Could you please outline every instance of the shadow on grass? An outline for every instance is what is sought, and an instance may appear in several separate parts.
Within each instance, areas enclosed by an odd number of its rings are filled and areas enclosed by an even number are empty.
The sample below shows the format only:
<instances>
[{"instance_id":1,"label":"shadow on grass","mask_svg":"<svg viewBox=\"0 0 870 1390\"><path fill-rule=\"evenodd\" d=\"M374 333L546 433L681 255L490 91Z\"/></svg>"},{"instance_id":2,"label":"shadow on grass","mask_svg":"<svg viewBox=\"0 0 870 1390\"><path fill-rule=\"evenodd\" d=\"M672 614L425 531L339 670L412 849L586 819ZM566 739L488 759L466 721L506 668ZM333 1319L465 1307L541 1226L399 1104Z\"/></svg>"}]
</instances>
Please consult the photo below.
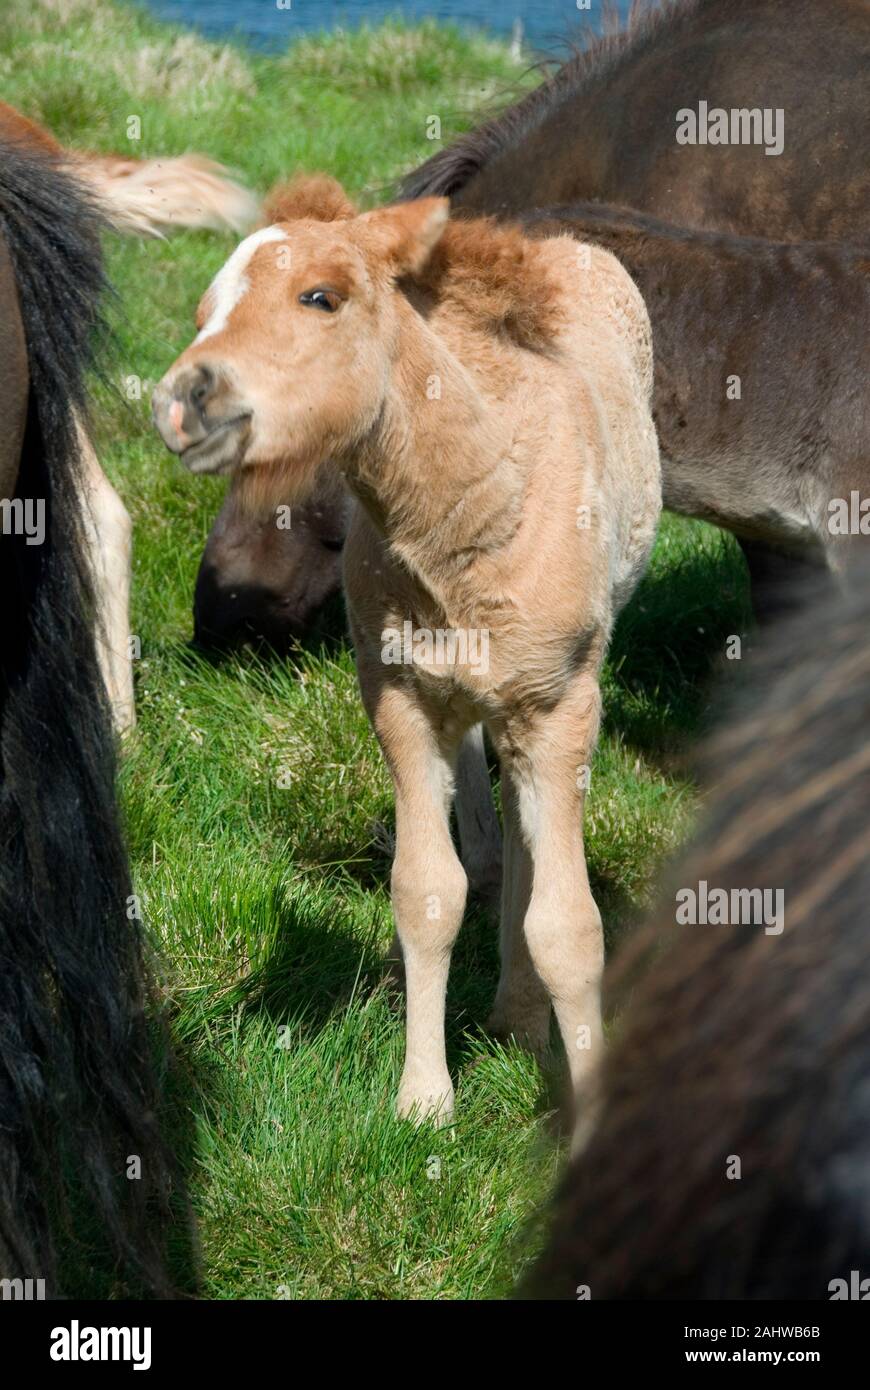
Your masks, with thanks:
<instances>
[{"instance_id":1,"label":"shadow on grass","mask_svg":"<svg viewBox=\"0 0 870 1390\"><path fill-rule=\"evenodd\" d=\"M367 903L359 893L348 899L340 897L341 884L287 883L277 876L244 900L245 932L228 947L228 954L238 965L231 978L186 991L174 1025L174 1035L183 1044L196 1041L205 1025L216 1024L238 1012L263 1012L302 1037L316 1034L332 1015L345 1009L357 992L373 987L383 974L384 942L376 904Z\"/></svg>"},{"instance_id":2,"label":"shadow on grass","mask_svg":"<svg viewBox=\"0 0 870 1390\"><path fill-rule=\"evenodd\" d=\"M752 620L747 569L735 542L723 536L718 543L685 548L675 564L653 566L616 624L606 666L604 730L618 734L625 743L652 760L667 762L705 727L710 692L715 680L732 677L739 663L726 660L728 639L746 634Z\"/></svg>"},{"instance_id":3,"label":"shadow on grass","mask_svg":"<svg viewBox=\"0 0 870 1390\"><path fill-rule=\"evenodd\" d=\"M277 1047L281 1029L287 1046L309 1043L354 1001L377 990L386 991L398 1016L405 1012L401 986L391 977L388 962L389 923L385 922L384 899L373 903L357 892L343 897L341 881L331 885L289 884L276 880L257 891L258 902L245 902L245 916L256 924L256 941L235 943L228 955L249 957L249 968L239 977L185 991L172 1029L179 1047L198 1056L203 1038L210 1039L204 1053L219 1047L220 1032L229 1021L255 1015L274 1024ZM475 1057L474 1038L480 1036L492 1007L499 969L497 917L491 909L472 899L453 954L447 1004L448 1061L454 1075L460 1075ZM209 1071L195 1058L197 1105L208 1105ZM541 1111L554 1109L545 1071Z\"/></svg>"},{"instance_id":4,"label":"shadow on grass","mask_svg":"<svg viewBox=\"0 0 870 1390\"><path fill-rule=\"evenodd\" d=\"M710 691L715 680L732 677L740 663L725 661L728 638L745 635L752 622L748 575L739 547L732 538L703 527L701 544L690 523L671 523L665 540L674 539L673 554L663 548L615 626L604 674L604 731L618 733L624 743L657 763L668 764L704 727ZM267 666L277 661L293 663L299 654L334 657L348 646L347 623L342 594L335 594L315 616L304 638L277 647L253 635L243 649L249 660ZM192 651L216 665L240 657L239 645L206 645L191 642Z\"/></svg>"}]
</instances>

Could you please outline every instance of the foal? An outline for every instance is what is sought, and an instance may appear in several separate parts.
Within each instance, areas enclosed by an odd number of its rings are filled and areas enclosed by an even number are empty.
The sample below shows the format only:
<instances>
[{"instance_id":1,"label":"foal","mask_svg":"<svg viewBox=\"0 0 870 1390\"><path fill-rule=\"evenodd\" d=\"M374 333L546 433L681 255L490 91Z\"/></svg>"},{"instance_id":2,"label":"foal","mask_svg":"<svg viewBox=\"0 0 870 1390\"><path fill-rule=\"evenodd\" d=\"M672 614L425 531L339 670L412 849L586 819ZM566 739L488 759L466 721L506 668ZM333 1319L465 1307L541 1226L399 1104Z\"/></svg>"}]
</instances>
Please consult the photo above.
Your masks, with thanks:
<instances>
[{"instance_id":1,"label":"foal","mask_svg":"<svg viewBox=\"0 0 870 1390\"><path fill-rule=\"evenodd\" d=\"M256 503L302 492L326 458L335 460L359 502L345 550L345 582L363 699L394 779L397 829L391 893L407 976L407 1050L398 1099L399 1114L444 1120L452 1114L453 1089L445 1058L444 1011L450 952L464 913L467 879L450 837L449 812L458 749L466 731L483 721L500 758L506 831L503 945L510 969L495 1011L501 1026L542 1046L553 1000L576 1086L595 1069L601 1045L599 990L603 951L600 917L588 885L582 834L583 801L599 720L599 670L615 615L638 581L652 544L661 503L658 449L650 411L652 368L650 324L638 290L610 253L563 238L535 241L483 221L448 224L444 199L426 199L358 216L329 180L304 180L276 200L274 224L243 241L199 304L198 335L154 392L154 418L165 442L197 473L241 470L240 482Z\"/></svg>"}]
</instances>

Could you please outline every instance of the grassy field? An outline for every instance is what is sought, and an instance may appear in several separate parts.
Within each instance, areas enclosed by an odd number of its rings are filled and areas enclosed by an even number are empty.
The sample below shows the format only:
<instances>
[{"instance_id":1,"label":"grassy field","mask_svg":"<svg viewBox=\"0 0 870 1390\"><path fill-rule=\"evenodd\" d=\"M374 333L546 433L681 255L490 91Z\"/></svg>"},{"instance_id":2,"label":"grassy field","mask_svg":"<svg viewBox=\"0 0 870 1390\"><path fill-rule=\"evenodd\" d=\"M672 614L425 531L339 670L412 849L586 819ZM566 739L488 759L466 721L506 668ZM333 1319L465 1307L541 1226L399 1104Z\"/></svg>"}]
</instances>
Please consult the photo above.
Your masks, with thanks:
<instances>
[{"instance_id":1,"label":"grassy field","mask_svg":"<svg viewBox=\"0 0 870 1390\"><path fill-rule=\"evenodd\" d=\"M124 754L123 789L136 884L154 937L182 1063L185 1160L202 1239L202 1294L214 1298L480 1298L505 1292L535 1248L536 1218L562 1158L549 1121L555 1086L524 1053L499 1047L482 1031L498 970L494 924L472 912L456 950L448 1006L450 1063L457 1081L457 1123L451 1132L418 1131L394 1118L391 1105L401 1061L402 1016L381 980L383 954L391 933L383 827L393 824L389 782L359 701L340 605L329 614L317 639L287 662L251 654L211 667L190 651L192 589L199 556L221 496L221 485L189 476L164 450L149 424L148 390L191 337L194 305L233 245L231 239L191 232L166 242L106 241L117 338L94 408L100 453L135 522L133 630L142 640L137 670L138 732ZM200 149L233 165L257 190L298 168L329 170L369 205L389 196L392 180L438 147L425 139L427 116L438 113L446 142L503 93L533 82L494 44L430 26L307 39L268 59L208 44L106 0L6 0L0 20L2 94L74 146L124 151L128 115L142 117L141 155ZM606 672L604 731L594 767L588 817L589 867L611 947L643 909L662 860L685 838L697 805L683 753L704 719L709 683L730 634L745 629L747 591L734 543L708 528L668 518L663 526L649 575L620 624ZM132 375L144 383L141 401L126 401L119 388Z\"/></svg>"}]
</instances>

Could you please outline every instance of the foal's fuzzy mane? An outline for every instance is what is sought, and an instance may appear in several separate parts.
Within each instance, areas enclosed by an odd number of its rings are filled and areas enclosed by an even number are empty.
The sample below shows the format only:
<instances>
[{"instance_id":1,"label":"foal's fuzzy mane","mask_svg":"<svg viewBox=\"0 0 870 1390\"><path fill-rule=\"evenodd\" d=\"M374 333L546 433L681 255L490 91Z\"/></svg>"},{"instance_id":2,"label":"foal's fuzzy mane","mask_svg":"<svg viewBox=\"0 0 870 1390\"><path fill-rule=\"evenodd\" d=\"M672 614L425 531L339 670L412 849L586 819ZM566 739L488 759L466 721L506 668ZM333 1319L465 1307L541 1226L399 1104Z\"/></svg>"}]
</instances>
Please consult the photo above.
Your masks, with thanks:
<instances>
[{"instance_id":1,"label":"foal's fuzzy mane","mask_svg":"<svg viewBox=\"0 0 870 1390\"><path fill-rule=\"evenodd\" d=\"M349 198L339 182L330 176L323 174L298 174L288 181L277 185L271 189L264 202L264 225L304 219L327 222L348 220L358 215L358 210Z\"/></svg>"},{"instance_id":2,"label":"foal's fuzzy mane","mask_svg":"<svg viewBox=\"0 0 870 1390\"><path fill-rule=\"evenodd\" d=\"M553 345L564 314L562 295L546 260L542 242L529 239L519 227L499 225L489 217L449 222L423 270L415 278L415 283L442 301L454 304L469 318L496 331L503 330L520 345L534 351L545 351Z\"/></svg>"}]
</instances>

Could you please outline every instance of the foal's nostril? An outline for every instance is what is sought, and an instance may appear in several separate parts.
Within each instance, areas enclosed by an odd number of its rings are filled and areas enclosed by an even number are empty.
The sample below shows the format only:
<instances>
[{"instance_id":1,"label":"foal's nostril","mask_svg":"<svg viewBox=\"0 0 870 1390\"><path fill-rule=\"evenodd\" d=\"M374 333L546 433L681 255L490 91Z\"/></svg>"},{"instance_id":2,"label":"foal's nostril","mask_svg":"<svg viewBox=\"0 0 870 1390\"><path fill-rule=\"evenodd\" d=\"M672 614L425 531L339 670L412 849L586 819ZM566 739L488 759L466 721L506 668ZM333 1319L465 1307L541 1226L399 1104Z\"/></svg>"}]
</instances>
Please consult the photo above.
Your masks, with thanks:
<instances>
[{"instance_id":1,"label":"foal's nostril","mask_svg":"<svg viewBox=\"0 0 870 1390\"><path fill-rule=\"evenodd\" d=\"M221 418L225 382L220 370L205 364L196 363L183 366L168 375L155 391L152 403L155 422L169 450L179 454L202 442L211 431L222 423Z\"/></svg>"},{"instance_id":2,"label":"foal's nostril","mask_svg":"<svg viewBox=\"0 0 870 1390\"><path fill-rule=\"evenodd\" d=\"M198 369L198 375L190 390L190 398L193 405L201 411L213 392L215 383L214 375L210 368L201 365Z\"/></svg>"}]
</instances>

